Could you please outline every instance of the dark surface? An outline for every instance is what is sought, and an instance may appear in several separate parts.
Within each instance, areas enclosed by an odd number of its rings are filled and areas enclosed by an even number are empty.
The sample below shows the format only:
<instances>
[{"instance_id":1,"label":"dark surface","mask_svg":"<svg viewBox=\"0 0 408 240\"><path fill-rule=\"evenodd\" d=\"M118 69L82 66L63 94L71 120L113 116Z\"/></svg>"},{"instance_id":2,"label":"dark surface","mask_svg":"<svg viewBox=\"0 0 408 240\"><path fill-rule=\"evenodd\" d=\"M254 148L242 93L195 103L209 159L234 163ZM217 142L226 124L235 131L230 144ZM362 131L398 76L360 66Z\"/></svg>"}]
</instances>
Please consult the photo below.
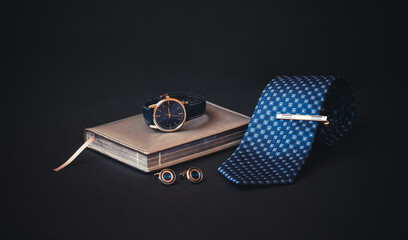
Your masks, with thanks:
<instances>
[{"instance_id":1,"label":"dark surface","mask_svg":"<svg viewBox=\"0 0 408 240\"><path fill-rule=\"evenodd\" d=\"M392 238L406 233L406 198L407 180L406 171L407 67L406 52L407 7L399 3L364 1L313 2L305 1L234 1L228 2L196 1L118 1L114 3L73 1L33 2L1 1L2 78L2 136L1 213L3 222L0 226L0 239L212 239L230 236L226 239L357 239ZM203 94L208 100L251 116L261 91L273 77L282 74L340 74L348 78L355 90L357 101L357 116L355 128L350 137L337 147L329 149L316 145L300 176L294 184L275 187L244 189L231 184L215 170L235 149L231 149L173 167L177 173L192 166L201 167L206 180L196 186L180 179L172 186L164 186L151 175L142 173L90 150L85 150L72 165L58 173L51 171L66 160L82 143L85 128L141 113L141 106L147 98L171 91L183 91Z\"/></svg>"}]
</instances>

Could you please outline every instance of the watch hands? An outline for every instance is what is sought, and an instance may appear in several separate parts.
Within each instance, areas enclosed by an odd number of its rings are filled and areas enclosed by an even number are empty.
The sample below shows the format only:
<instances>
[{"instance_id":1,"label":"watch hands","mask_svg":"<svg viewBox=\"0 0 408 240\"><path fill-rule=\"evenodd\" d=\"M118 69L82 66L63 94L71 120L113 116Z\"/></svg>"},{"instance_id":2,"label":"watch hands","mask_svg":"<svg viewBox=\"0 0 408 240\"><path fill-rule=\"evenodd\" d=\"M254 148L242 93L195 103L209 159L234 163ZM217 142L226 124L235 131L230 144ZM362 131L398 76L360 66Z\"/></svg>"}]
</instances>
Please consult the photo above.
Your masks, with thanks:
<instances>
[{"instance_id":1,"label":"watch hands","mask_svg":"<svg viewBox=\"0 0 408 240\"><path fill-rule=\"evenodd\" d=\"M171 117L171 113L169 107L169 103L168 106L168 115L170 119Z\"/></svg>"},{"instance_id":2,"label":"watch hands","mask_svg":"<svg viewBox=\"0 0 408 240\"><path fill-rule=\"evenodd\" d=\"M169 108L169 103L168 106L168 114L164 114L168 116L166 124L167 123L168 124L170 117L171 119L171 114Z\"/></svg>"}]
</instances>

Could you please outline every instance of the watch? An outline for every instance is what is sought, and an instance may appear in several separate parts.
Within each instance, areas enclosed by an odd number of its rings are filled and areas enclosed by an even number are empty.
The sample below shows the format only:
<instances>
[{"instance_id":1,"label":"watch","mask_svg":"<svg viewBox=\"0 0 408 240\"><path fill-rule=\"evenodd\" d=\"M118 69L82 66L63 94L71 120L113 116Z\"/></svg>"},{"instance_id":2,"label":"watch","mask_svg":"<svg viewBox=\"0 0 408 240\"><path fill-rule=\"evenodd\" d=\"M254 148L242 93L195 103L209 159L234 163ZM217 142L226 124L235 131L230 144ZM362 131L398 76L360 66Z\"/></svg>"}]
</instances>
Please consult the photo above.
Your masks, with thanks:
<instances>
[{"instance_id":1,"label":"watch","mask_svg":"<svg viewBox=\"0 0 408 240\"><path fill-rule=\"evenodd\" d=\"M153 129L158 129L164 132L173 132L179 129L190 120L201 116L205 113L206 107L206 102L204 97L200 95L187 93L174 92L172 93L164 94L159 97L151 98L146 101L143 106L143 114L145 122Z\"/></svg>"}]
</instances>

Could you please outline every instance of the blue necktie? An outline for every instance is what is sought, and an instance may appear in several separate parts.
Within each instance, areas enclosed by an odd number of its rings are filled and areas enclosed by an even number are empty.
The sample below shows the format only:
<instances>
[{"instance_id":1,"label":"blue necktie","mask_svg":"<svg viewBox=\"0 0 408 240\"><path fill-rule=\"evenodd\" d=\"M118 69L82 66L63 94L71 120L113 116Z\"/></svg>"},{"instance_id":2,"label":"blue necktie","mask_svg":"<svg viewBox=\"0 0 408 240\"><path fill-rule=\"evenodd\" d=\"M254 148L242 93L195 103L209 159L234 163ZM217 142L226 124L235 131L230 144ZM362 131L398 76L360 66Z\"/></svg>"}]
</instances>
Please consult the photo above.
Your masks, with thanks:
<instances>
[{"instance_id":1,"label":"blue necktie","mask_svg":"<svg viewBox=\"0 0 408 240\"><path fill-rule=\"evenodd\" d=\"M292 183L301 169L311 150L313 141L317 139L332 147L343 138L351 129L353 123L355 108L354 96L351 88L345 80L339 77L331 76L280 76L273 79L262 92L244 137L237 149L218 169L220 173L233 183L245 185L260 185ZM315 121L277 119L277 114L310 115L323 115L327 116L328 125Z\"/></svg>"}]
</instances>

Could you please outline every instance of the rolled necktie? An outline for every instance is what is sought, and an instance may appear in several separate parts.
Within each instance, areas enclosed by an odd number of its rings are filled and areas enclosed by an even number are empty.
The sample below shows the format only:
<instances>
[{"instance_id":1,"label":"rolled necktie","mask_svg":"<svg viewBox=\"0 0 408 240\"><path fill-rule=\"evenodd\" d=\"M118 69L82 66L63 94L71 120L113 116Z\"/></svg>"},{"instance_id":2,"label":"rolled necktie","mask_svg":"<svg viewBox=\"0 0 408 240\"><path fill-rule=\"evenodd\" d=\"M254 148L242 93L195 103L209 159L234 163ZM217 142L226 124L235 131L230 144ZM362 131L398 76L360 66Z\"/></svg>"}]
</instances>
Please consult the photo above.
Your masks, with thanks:
<instances>
[{"instance_id":1,"label":"rolled necktie","mask_svg":"<svg viewBox=\"0 0 408 240\"><path fill-rule=\"evenodd\" d=\"M334 76L278 76L269 82L260 97L243 139L235 152L217 169L221 174L233 183L244 185L267 185L293 183L311 151L313 142L318 139L329 146L334 146L348 134L352 128L355 112L355 104L353 92L350 86L343 78Z\"/></svg>"}]
</instances>

